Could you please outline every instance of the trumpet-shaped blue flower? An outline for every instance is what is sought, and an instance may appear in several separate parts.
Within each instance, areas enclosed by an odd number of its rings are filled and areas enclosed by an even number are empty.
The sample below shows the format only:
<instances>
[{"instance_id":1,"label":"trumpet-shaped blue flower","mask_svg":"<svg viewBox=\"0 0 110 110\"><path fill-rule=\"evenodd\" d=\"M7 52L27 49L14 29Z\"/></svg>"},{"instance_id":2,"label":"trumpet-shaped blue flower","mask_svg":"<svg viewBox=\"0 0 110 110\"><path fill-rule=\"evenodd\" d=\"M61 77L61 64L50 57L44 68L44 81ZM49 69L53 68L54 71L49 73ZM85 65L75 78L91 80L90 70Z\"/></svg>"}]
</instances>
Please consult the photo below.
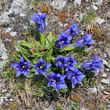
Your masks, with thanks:
<instances>
[{"instance_id":1,"label":"trumpet-shaped blue flower","mask_svg":"<svg viewBox=\"0 0 110 110\"><path fill-rule=\"evenodd\" d=\"M39 75L39 73L43 74L45 77L47 72L45 71L52 65L50 64L45 64L45 63L41 57L39 60L39 63L33 65L34 68L37 68L36 72L35 70L35 75Z\"/></svg>"},{"instance_id":2,"label":"trumpet-shaped blue flower","mask_svg":"<svg viewBox=\"0 0 110 110\"><path fill-rule=\"evenodd\" d=\"M34 21L36 24L36 25L38 32L41 32L39 33L43 34L46 28L45 17L46 19L46 13L44 13L41 15L40 16L37 12L36 14L35 12L34 17L29 18Z\"/></svg>"},{"instance_id":3,"label":"trumpet-shaped blue flower","mask_svg":"<svg viewBox=\"0 0 110 110\"><path fill-rule=\"evenodd\" d=\"M75 61L74 60L74 56L72 54L68 60L67 59L66 71L68 71L68 69L74 70L74 65L75 65L79 64Z\"/></svg>"},{"instance_id":4,"label":"trumpet-shaped blue flower","mask_svg":"<svg viewBox=\"0 0 110 110\"><path fill-rule=\"evenodd\" d=\"M66 85L64 80L66 76L64 75L57 74L53 72L50 73L52 74L47 75L48 85L46 86L50 87L53 86L51 87L55 87L56 91L58 91L58 89L67 88L67 85Z\"/></svg>"},{"instance_id":5,"label":"trumpet-shaped blue flower","mask_svg":"<svg viewBox=\"0 0 110 110\"><path fill-rule=\"evenodd\" d=\"M74 35L78 35L78 31L79 33L78 29L78 25L77 24L73 24L72 20L71 23L71 27L68 29L64 31L63 30L64 34L66 34L68 36Z\"/></svg>"},{"instance_id":6,"label":"trumpet-shaped blue flower","mask_svg":"<svg viewBox=\"0 0 110 110\"><path fill-rule=\"evenodd\" d=\"M60 67L60 68L64 69L64 66L68 65L67 64L68 57L61 57L57 56L57 58L55 60L56 67Z\"/></svg>"},{"instance_id":7,"label":"trumpet-shaped blue flower","mask_svg":"<svg viewBox=\"0 0 110 110\"><path fill-rule=\"evenodd\" d=\"M81 80L86 76L80 72L77 68L74 68L74 70L69 70L64 72L64 74L65 74L67 79L71 81L72 85L72 88L76 87L75 86L75 84L80 83L78 84L82 84Z\"/></svg>"},{"instance_id":8,"label":"trumpet-shaped blue flower","mask_svg":"<svg viewBox=\"0 0 110 110\"><path fill-rule=\"evenodd\" d=\"M99 72L97 70L101 68L103 68L99 66L101 65L103 61L99 60L98 61L98 56L96 54L93 58L93 61L84 62L80 67L85 70L90 71L91 70L95 70L97 74Z\"/></svg>"},{"instance_id":9,"label":"trumpet-shaped blue flower","mask_svg":"<svg viewBox=\"0 0 110 110\"><path fill-rule=\"evenodd\" d=\"M59 48L63 48L65 46L71 47L70 42L72 39L72 37L70 36L68 36L62 32L61 31L60 36L59 35L55 44L55 47Z\"/></svg>"},{"instance_id":10,"label":"trumpet-shaped blue flower","mask_svg":"<svg viewBox=\"0 0 110 110\"><path fill-rule=\"evenodd\" d=\"M19 63L14 63L10 65L15 69L16 68L17 69L16 76L17 77L21 75L22 72L24 75L24 76L29 77L29 72L31 65L31 63L29 62L24 62L24 58L22 57L21 56L20 61Z\"/></svg>"},{"instance_id":11,"label":"trumpet-shaped blue flower","mask_svg":"<svg viewBox=\"0 0 110 110\"><path fill-rule=\"evenodd\" d=\"M95 40L91 40L92 35L91 34L87 35L86 34L85 32L84 37L84 38L79 39L73 44L75 44L74 47L78 48L83 47L87 45L87 46L91 46L94 41L95 43Z\"/></svg>"}]
</instances>

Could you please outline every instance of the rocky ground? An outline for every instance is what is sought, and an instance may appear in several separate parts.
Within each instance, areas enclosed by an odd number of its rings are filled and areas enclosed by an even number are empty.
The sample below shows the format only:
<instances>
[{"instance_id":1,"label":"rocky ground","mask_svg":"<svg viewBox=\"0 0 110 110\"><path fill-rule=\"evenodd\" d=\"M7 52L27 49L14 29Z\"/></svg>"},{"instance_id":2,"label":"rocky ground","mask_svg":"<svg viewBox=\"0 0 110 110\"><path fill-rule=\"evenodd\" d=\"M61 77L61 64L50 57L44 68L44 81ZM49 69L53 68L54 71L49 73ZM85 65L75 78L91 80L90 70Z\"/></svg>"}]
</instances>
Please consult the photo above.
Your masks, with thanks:
<instances>
[{"instance_id":1,"label":"rocky ground","mask_svg":"<svg viewBox=\"0 0 110 110\"><path fill-rule=\"evenodd\" d=\"M96 81L95 85L89 85L85 88L87 89L81 88L77 88L68 98L64 97L61 97L61 100L55 102L44 99L44 101L40 101L35 99L33 99L33 103L31 103L31 98L27 99L28 101L23 104L18 104L18 100L16 100L20 98L16 98L10 91L10 89L12 85L1 75L0 76L0 90L1 98L0 102L1 110L26 110L24 109L33 110L42 110L40 109L49 110L56 110L58 105L61 104L61 108L64 110L68 110L73 109L73 104L72 100L78 102L77 103L78 109L79 110L110 110L110 1L108 0L96 0L98 1L93 0L87 1L89 0L78 0L80 1L74 0L38 0L38 2L34 3L33 4L34 0L28 1L30 0L1 0L0 3L0 68L1 74L3 71L3 67L6 63L8 60L8 53L12 54L14 50L14 46L17 50L16 46L17 42L25 38L25 33L28 29L33 23L30 19L34 14L35 13L47 13L46 19L47 29L47 34L52 31L53 35L58 35L60 31L67 29L70 25L70 21L72 20L74 24L77 23L81 32L81 36L83 37L83 32L91 33L96 42L93 47L85 48L86 51L93 51L90 55L92 56L96 52L99 57L99 59L103 61L102 67L104 68L100 70L98 75ZM96 16L94 20L91 22L89 24L83 21L84 14L90 11L91 7L94 11ZM72 99L71 101L70 98Z\"/></svg>"}]
</instances>

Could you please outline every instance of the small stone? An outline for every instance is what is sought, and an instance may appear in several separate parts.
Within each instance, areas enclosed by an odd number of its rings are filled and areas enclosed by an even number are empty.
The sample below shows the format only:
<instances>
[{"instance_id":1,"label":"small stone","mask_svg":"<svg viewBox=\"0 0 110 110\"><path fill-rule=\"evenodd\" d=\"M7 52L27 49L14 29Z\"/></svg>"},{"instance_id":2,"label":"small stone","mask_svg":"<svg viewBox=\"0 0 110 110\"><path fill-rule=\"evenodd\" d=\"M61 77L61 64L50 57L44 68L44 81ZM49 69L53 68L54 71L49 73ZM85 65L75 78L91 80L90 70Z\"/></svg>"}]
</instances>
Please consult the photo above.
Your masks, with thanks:
<instances>
[{"instance_id":1,"label":"small stone","mask_svg":"<svg viewBox=\"0 0 110 110\"><path fill-rule=\"evenodd\" d=\"M3 93L7 92L7 89L3 89L5 90L2 90L2 94Z\"/></svg>"},{"instance_id":2,"label":"small stone","mask_svg":"<svg viewBox=\"0 0 110 110\"><path fill-rule=\"evenodd\" d=\"M99 6L102 5L103 0L97 0L97 2L95 4Z\"/></svg>"},{"instance_id":3,"label":"small stone","mask_svg":"<svg viewBox=\"0 0 110 110\"><path fill-rule=\"evenodd\" d=\"M60 21L59 23L59 27L62 27L63 25Z\"/></svg>"},{"instance_id":4,"label":"small stone","mask_svg":"<svg viewBox=\"0 0 110 110\"><path fill-rule=\"evenodd\" d=\"M11 99L8 100L11 102L15 101L11 98Z\"/></svg>"},{"instance_id":5,"label":"small stone","mask_svg":"<svg viewBox=\"0 0 110 110\"><path fill-rule=\"evenodd\" d=\"M107 79L102 79L101 82L105 84L109 84L109 80Z\"/></svg>"},{"instance_id":6,"label":"small stone","mask_svg":"<svg viewBox=\"0 0 110 110\"><path fill-rule=\"evenodd\" d=\"M25 14L20 14L20 17L25 17L27 15Z\"/></svg>"},{"instance_id":7,"label":"small stone","mask_svg":"<svg viewBox=\"0 0 110 110\"><path fill-rule=\"evenodd\" d=\"M12 32L9 34L13 37L15 37L17 34L17 32Z\"/></svg>"},{"instance_id":8,"label":"small stone","mask_svg":"<svg viewBox=\"0 0 110 110\"><path fill-rule=\"evenodd\" d=\"M69 24L65 23L67 24L64 24L64 28L65 27Z\"/></svg>"},{"instance_id":9,"label":"small stone","mask_svg":"<svg viewBox=\"0 0 110 110\"><path fill-rule=\"evenodd\" d=\"M108 77L107 76L106 72L105 74L104 72L101 76L104 78Z\"/></svg>"},{"instance_id":10,"label":"small stone","mask_svg":"<svg viewBox=\"0 0 110 110\"><path fill-rule=\"evenodd\" d=\"M50 5L59 10L62 10L63 9L67 2L67 0L55 0L51 2Z\"/></svg>"},{"instance_id":11,"label":"small stone","mask_svg":"<svg viewBox=\"0 0 110 110\"><path fill-rule=\"evenodd\" d=\"M0 48L0 58L2 56L3 52Z\"/></svg>"},{"instance_id":12,"label":"small stone","mask_svg":"<svg viewBox=\"0 0 110 110\"><path fill-rule=\"evenodd\" d=\"M99 25L103 23L104 23L105 20L100 18L96 19L95 22L99 24Z\"/></svg>"},{"instance_id":13,"label":"small stone","mask_svg":"<svg viewBox=\"0 0 110 110\"><path fill-rule=\"evenodd\" d=\"M107 106L107 108L110 108L110 103L108 103Z\"/></svg>"},{"instance_id":14,"label":"small stone","mask_svg":"<svg viewBox=\"0 0 110 110\"><path fill-rule=\"evenodd\" d=\"M104 92L105 95L109 95L110 93L105 91Z\"/></svg>"},{"instance_id":15,"label":"small stone","mask_svg":"<svg viewBox=\"0 0 110 110\"><path fill-rule=\"evenodd\" d=\"M48 110L56 110L57 109L54 105L50 105L48 108Z\"/></svg>"},{"instance_id":16,"label":"small stone","mask_svg":"<svg viewBox=\"0 0 110 110\"><path fill-rule=\"evenodd\" d=\"M11 28L7 27L9 28L4 32L6 33L11 31L13 29Z\"/></svg>"},{"instance_id":17,"label":"small stone","mask_svg":"<svg viewBox=\"0 0 110 110\"><path fill-rule=\"evenodd\" d=\"M92 9L97 10L98 10L98 7L94 5L92 5Z\"/></svg>"},{"instance_id":18,"label":"small stone","mask_svg":"<svg viewBox=\"0 0 110 110\"><path fill-rule=\"evenodd\" d=\"M8 56L6 52L3 52L2 57L0 57L4 60L8 59Z\"/></svg>"},{"instance_id":19,"label":"small stone","mask_svg":"<svg viewBox=\"0 0 110 110\"><path fill-rule=\"evenodd\" d=\"M107 54L105 52L103 56L105 57L103 58L107 58Z\"/></svg>"},{"instance_id":20,"label":"small stone","mask_svg":"<svg viewBox=\"0 0 110 110\"><path fill-rule=\"evenodd\" d=\"M73 5L76 7L79 7L81 4L81 0L75 0Z\"/></svg>"},{"instance_id":21,"label":"small stone","mask_svg":"<svg viewBox=\"0 0 110 110\"><path fill-rule=\"evenodd\" d=\"M3 98L5 97L1 96L0 99L0 105L3 103L4 99Z\"/></svg>"},{"instance_id":22,"label":"small stone","mask_svg":"<svg viewBox=\"0 0 110 110\"><path fill-rule=\"evenodd\" d=\"M97 88L89 88L91 94L97 93Z\"/></svg>"},{"instance_id":23,"label":"small stone","mask_svg":"<svg viewBox=\"0 0 110 110\"><path fill-rule=\"evenodd\" d=\"M6 97L11 97L10 93L8 93L7 92Z\"/></svg>"},{"instance_id":24,"label":"small stone","mask_svg":"<svg viewBox=\"0 0 110 110\"><path fill-rule=\"evenodd\" d=\"M80 110L87 110L85 108L81 108Z\"/></svg>"},{"instance_id":25,"label":"small stone","mask_svg":"<svg viewBox=\"0 0 110 110\"><path fill-rule=\"evenodd\" d=\"M102 59L104 65L108 65L108 62L107 61Z\"/></svg>"},{"instance_id":26,"label":"small stone","mask_svg":"<svg viewBox=\"0 0 110 110\"><path fill-rule=\"evenodd\" d=\"M107 67L105 70L107 72L109 72L110 71Z\"/></svg>"}]
</instances>

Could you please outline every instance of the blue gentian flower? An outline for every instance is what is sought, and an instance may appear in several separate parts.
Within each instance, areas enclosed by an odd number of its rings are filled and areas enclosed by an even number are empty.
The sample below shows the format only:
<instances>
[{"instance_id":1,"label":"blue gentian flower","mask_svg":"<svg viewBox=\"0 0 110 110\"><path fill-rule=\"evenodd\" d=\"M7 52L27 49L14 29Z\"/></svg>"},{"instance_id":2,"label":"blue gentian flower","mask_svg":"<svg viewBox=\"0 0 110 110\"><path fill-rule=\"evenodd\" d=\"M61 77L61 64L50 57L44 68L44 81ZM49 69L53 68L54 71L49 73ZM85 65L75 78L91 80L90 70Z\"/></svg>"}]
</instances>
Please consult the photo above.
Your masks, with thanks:
<instances>
[{"instance_id":1,"label":"blue gentian flower","mask_svg":"<svg viewBox=\"0 0 110 110\"><path fill-rule=\"evenodd\" d=\"M72 70L65 71L64 74L65 74L67 79L71 81L72 85L72 88L76 87L75 86L75 84L80 83L78 84L82 84L81 80L86 76L80 72L77 68L74 68L74 71Z\"/></svg>"},{"instance_id":2,"label":"blue gentian flower","mask_svg":"<svg viewBox=\"0 0 110 110\"><path fill-rule=\"evenodd\" d=\"M60 36L59 35L55 44L55 47L59 48L63 48L65 46L71 47L70 42L72 39L72 37L70 36L68 36L62 32L61 31Z\"/></svg>"},{"instance_id":3,"label":"blue gentian flower","mask_svg":"<svg viewBox=\"0 0 110 110\"><path fill-rule=\"evenodd\" d=\"M57 58L55 60L56 67L60 67L60 68L64 69L64 66L68 65L67 64L68 57L61 57L57 56Z\"/></svg>"},{"instance_id":4,"label":"blue gentian flower","mask_svg":"<svg viewBox=\"0 0 110 110\"><path fill-rule=\"evenodd\" d=\"M39 73L43 74L45 77L47 72L45 71L52 65L50 64L45 64L45 63L41 57L39 60L39 63L33 65L34 68L37 68L36 72L35 70L35 75L39 75Z\"/></svg>"},{"instance_id":5,"label":"blue gentian flower","mask_svg":"<svg viewBox=\"0 0 110 110\"><path fill-rule=\"evenodd\" d=\"M73 44L75 44L74 47L78 48L83 47L87 45L87 46L91 46L94 41L95 43L95 40L91 40L92 35L91 34L87 35L86 34L85 32L84 37L84 38L79 39Z\"/></svg>"},{"instance_id":6,"label":"blue gentian flower","mask_svg":"<svg viewBox=\"0 0 110 110\"><path fill-rule=\"evenodd\" d=\"M93 61L84 62L80 67L84 70L90 71L91 70L95 70L97 74L99 72L97 70L101 68L103 68L99 66L101 65L103 61L99 60L98 61L98 56L96 54L93 59Z\"/></svg>"},{"instance_id":7,"label":"blue gentian flower","mask_svg":"<svg viewBox=\"0 0 110 110\"><path fill-rule=\"evenodd\" d=\"M72 54L68 60L67 59L66 71L68 71L68 69L74 70L74 65L75 65L79 64L75 61L74 60L74 56Z\"/></svg>"},{"instance_id":8,"label":"blue gentian flower","mask_svg":"<svg viewBox=\"0 0 110 110\"><path fill-rule=\"evenodd\" d=\"M14 63L10 65L15 69L16 68L17 69L16 76L17 77L21 75L22 72L24 75L24 76L29 77L29 72L31 65L31 63L29 62L24 62L24 58L22 57L21 56L20 61L19 63Z\"/></svg>"},{"instance_id":9,"label":"blue gentian flower","mask_svg":"<svg viewBox=\"0 0 110 110\"><path fill-rule=\"evenodd\" d=\"M66 76L64 75L57 74L53 72L50 73L52 74L47 75L48 85L46 86L50 87L53 86L51 87L55 87L56 91L58 91L58 89L67 88L67 85L66 85L64 80Z\"/></svg>"},{"instance_id":10,"label":"blue gentian flower","mask_svg":"<svg viewBox=\"0 0 110 110\"><path fill-rule=\"evenodd\" d=\"M37 12L36 14L35 12L34 17L29 18L34 21L36 24L36 25L38 32L41 32L39 33L43 34L46 28L45 17L46 19L46 13L44 13L41 15L40 16Z\"/></svg>"},{"instance_id":11,"label":"blue gentian flower","mask_svg":"<svg viewBox=\"0 0 110 110\"><path fill-rule=\"evenodd\" d=\"M64 34L66 34L68 36L74 35L78 35L78 32L81 32L79 31L78 30L78 25L77 24L73 24L72 20L71 22L71 27L68 29L64 31L63 30Z\"/></svg>"}]
</instances>

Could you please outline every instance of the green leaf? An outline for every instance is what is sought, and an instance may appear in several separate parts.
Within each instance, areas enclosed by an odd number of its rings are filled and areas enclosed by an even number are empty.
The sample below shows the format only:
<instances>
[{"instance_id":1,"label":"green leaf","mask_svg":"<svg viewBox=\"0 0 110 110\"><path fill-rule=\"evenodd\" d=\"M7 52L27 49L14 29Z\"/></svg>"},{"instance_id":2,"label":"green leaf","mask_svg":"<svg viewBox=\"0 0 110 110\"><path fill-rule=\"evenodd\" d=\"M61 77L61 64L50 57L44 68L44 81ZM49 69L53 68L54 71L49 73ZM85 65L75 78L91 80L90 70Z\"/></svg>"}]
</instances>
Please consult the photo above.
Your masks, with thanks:
<instances>
[{"instance_id":1,"label":"green leaf","mask_svg":"<svg viewBox=\"0 0 110 110\"><path fill-rule=\"evenodd\" d=\"M52 33L51 31L47 37L48 41L51 43L53 39L52 34Z\"/></svg>"},{"instance_id":2,"label":"green leaf","mask_svg":"<svg viewBox=\"0 0 110 110\"><path fill-rule=\"evenodd\" d=\"M65 47L59 50L60 52L64 52L74 50L76 48L74 48L72 43L71 47Z\"/></svg>"},{"instance_id":3,"label":"green leaf","mask_svg":"<svg viewBox=\"0 0 110 110\"><path fill-rule=\"evenodd\" d=\"M36 44L34 42L30 42L22 41L18 43L19 45L24 46L30 48L34 47Z\"/></svg>"},{"instance_id":4,"label":"green leaf","mask_svg":"<svg viewBox=\"0 0 110 110\"><path fill-rule=\"evenodd\" d=\"M45 31L42 35L41 33L40 40L40 42L43 49L44 47L46 42Z\"/></svg>"}]
</instances>

